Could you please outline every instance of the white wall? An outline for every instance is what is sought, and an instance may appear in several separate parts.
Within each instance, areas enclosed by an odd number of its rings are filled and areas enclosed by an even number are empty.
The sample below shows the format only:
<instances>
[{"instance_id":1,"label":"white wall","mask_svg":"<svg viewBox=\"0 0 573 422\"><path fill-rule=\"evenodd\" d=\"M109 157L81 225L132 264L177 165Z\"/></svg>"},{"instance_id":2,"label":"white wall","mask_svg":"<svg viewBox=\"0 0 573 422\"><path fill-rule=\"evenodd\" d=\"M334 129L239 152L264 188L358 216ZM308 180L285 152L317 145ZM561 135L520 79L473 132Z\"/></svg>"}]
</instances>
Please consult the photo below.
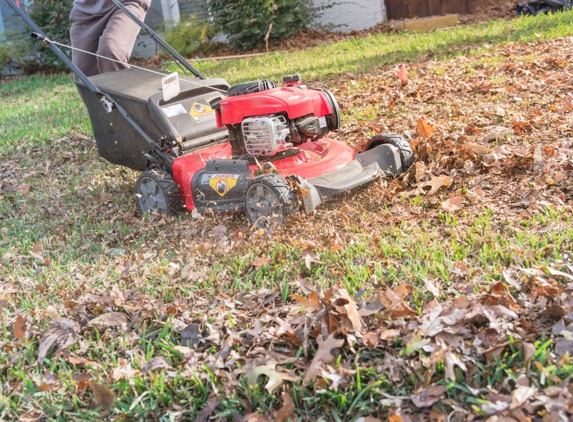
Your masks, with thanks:
<instances>
[{"instance_id":1,"label":"white wall","mask_svg":"<svg viewBox=\"0 0 573 422\"><path fill-rule=\"evenodd\" d=\"M315 6L321 6L335 3L339 3L325 10L320 23L325 25L332 24L338 26L332 30L344 32L356 30L366 29L387 21L386 9L384 4L384 0L339 0L335 1L323 0L314 0Z\"/></svg>"}]
</instances>

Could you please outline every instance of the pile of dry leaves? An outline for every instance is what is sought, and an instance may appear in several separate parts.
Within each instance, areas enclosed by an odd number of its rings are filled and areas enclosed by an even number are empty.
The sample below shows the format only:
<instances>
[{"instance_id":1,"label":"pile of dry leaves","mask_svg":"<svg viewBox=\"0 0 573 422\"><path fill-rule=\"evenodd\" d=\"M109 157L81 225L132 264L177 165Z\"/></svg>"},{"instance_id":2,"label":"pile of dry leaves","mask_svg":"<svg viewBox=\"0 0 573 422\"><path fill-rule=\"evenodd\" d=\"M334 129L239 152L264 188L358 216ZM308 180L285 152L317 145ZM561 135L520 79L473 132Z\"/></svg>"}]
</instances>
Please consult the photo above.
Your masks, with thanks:
<instances>
[{"instance_id":1,"label":"pile of dry leaves","mask_svg":"<svg viewBox=\"0 0 573 422\"><path fill-rule=\"evenodd\" d=\"M231 397L243 377L251 388L266 379L263 387L270 393L281 391L282 404L270 415L255 414L248 401L244 400L245 421L286 421L295 411L292 392L295 385L333 391L355 388L360 371L368 389L378 382L379 411L365 419L372 422L380 420L404 421L433 420L472 421L495 415L490 421L531 421L543 416L543 421L564 421L573 417L573 387L559 378L559 368L570 367L569 357L573 354L573 304L571 288L573 265L567 264L571 274L548 268L524 269L512 266L504 274L504 281L492 285L487 291L455 297L429 281L425 287L437 297L445 293L450 298L440 302L432 300L418 313L408 304L411 287L405 284L378 290L367 297L350 296L344 288L333 287L323 291L302 280L298 282L301 296L292 296L292 303L284 306L277 291L260 290L229 297L223 295L211 300L199 297L167 305L149 296L135 295L116 286L108 293L88 295L83 303L69 303L73 319L55 319L48 330L41 334L38 361L54 351L71 364L101 367L101 363L87 360L89 350L80 338L96 326L102 333L102 341L119 336L125 339L124 347L134 346L144 337L151 342L166 323L179 335L179 343L173 346L184 358L173 368L167 359L159 355L147 359L133 348L140 370L131 360L121 359L109 377L113 383L163 370L166 380L178 377L203 377L207 382L211 372L218 379L223 390L212 396L197 419L205 421L216 410L221 397ZM100 404L113 403L113 393L84 373L75 375L77 382L91 388ZM411 395L395 396L384 392L397 390L413 374L417 374L416 389ZM144 333L136 329L144 319L156 325L158 330ZM446 394L454 381L467 387L455 397ZM494 378L500 360L513 377ZM537 344L540 338L553 339L552 352L545 351ZM477 373L495 380L489 389L481 385ZM15 333L25 334L25 322L16 320ZM467 396L479 399L473 409L468 407ZM79 345L72 354L67 351L72 345ZM38 380L40 387L50 381ZM536 382L541 372L542 383ZM441 408L432 406L441 401Z\"/></svg>"}]
</instances>

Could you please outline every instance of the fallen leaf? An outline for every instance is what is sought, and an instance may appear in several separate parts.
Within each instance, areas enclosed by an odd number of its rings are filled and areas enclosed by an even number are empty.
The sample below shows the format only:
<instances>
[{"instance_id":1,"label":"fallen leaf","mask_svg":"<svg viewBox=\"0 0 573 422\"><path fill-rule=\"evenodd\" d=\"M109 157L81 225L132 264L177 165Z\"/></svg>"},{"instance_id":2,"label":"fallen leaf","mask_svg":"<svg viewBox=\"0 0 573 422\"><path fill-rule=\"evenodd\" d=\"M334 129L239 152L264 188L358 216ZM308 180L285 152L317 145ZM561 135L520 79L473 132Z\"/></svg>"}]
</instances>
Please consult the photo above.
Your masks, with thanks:
<instances>
[{"instance_id":1,"label":"fallen leaf","mask_svg":"<svg viewBox=\"0 0 573 422\"><path fill-rule=\"evenodd\" d=\"M573 339L567 338L557 338L555 341L555 354L560 358L566 355L573 357Z\"/></svg>"},{"instance_id":2,"label":"fallen leaf","mask_svg":"<svg viewBox=\"0 0 573 422\"><path fill-rule=\"evenodd\" d=\"M141 373L143 374L159 369L166 369L171 368L166 358L164 357L155 357L145 362L141 365Z\"/></svg>"},{"instance_id":3,"label":"fallen leaf","mask_svg":"<svg viewBox=\"0 0 573 422\"><path fill-rule=\"evenodd\" d=\"M363 322L361 318L355 302L353 298L349 295L346 289L338 288L334 288L332 294L334 299L333 304L339 313L346 315L352 324L352 328L356 331L360 331L362 328Z\"/></svg>"},{"instance_id":4,"label":"fallen leaf","mask_svg":"<svg viewBox=\"0 0 573 422\"><path fill-rule=\"evenodd\" d=\"M387 311L390 316L398 318L414 316L417 314L403 302L403 298L405 297L407 290L405 292L401 286L394 290L389 288L382 292L381 290L379 293L379 298L381 303L388 309Z\"/></svg>"},{"instance_id":5,"label":"fallen leaf","mask_svg":"<svg viewBox=\"0 0 573 422\"><path fill-rule=\"evenodd\" d=\"M269 265L273 262L271 257L267 257L261 256L251 263L251 266L255 268L261 268L267 265Z\"/></svg>"},{"instance_id":6,"label":"fallen leaf","mask_svg":"<svg viewBox=\"0 0 573 422\"><path fill-rule=\"evenodd\" d=\"M450 212L454 212L462 208L462 197L461 195L458 195L451 197L441 203L441 206L445 211Z\"/></svg>"},{"instance_id":7,"label":"fallen leaf","mask_svg":"<svg viewBox=\"0 0 573 422\"><path fill-rule=\"evenodd\" d=\"M426 174L426 165L421 161L415 161L413 169L414 173L414 177L417 183L418 182L419 182L425 178Z\"/></svg>"},{"instance_id":8,"label":"fallen leaf","mask_svg":"<svg viewBox=\"0 0 573 422\"><path fill-rule=\"evenodd\" d=\"M406 85L408 82L408 72L406 67L405 64L402 64L398 72L397 77L401 80L402 84L402 85Z\"/></svg>"},{"instance_id":9,"label":"fallen leaf","mask_svg":"<svg viewBox=\"0 0 573 422\"><path fill-rule=\"evenodd\" d=\"M46 261L42 254L43 252L43 246L42 242L36 242L35 244L29 251L30 256L34 257L34 258L43 263Z\"/></svg>"},{"instance_id":10,"label":"fallen leaf","mask_svg":"<svg viewBox=\"0 0 573 422\"><path fill-rule=\"evenodd\" d=\"M192 348L197 348L200 344L204 343L204 338L200 328L199 324L195 323L191 323L184 328L181 332L181 345L186 346Z\"/></svg>"},{"instance_id":11,"label":"fallen leaf","mask_svg":"<svg viewBox=\"0 0 573 422\"><path fill-rule=\"evenodd\" d=\"M49 328L42 334L42 338L39 345L37 363L42 363L46 355L54 348L56 348L56 353L62 351L75 343L77 339L77 330L78 326L75 322L65 318L58 318L51 323Z\"/></svg>"},{"instance_id":12,"label":"fallen leaf","mask_svg":"<svg viewBox=\"0 0 573 422\"><path fill-rule=\"evenodd\" d=\"M440 400L442 395L447 392L447 387L442 386L433 385L435 386L430 386L421 390L415 394L412 395L411 398L413 402L418 408L422 408L431 407L435 403Z\"/></svg>"},{"instance_id":13,"label":"fallen leaf","mask_svg":"<svg viewBox=\"0 0 573 422\"><path fill-rule=\"evenodd\" d=\"M1 297L0 300L0 312L4 309L8 307L8 301L6 297Z\"/></svg>"},{"instance_id":14,"label":"fallen leaf","mask_svg":"<svg viewBox=\"0 0 573 422\"><path fill-rule=\"evenodd\" d=\"M331 381L331 385L329 386L329 390L333 391L337 391L340 386L347 380L349 375L355 373L355 371L350 371L341 366L335 369L331 366L327 365L326 369L322 370L321 375L322 377L327 379Z\"/></svg>"},{"instance_id":15,"label":"fallen leaf","mask_svg":"<svg viewBox=\"0 0 573 422\"><path fill-rule=\"evenodd\" d=\"M447 351L444 356L445 370L445 378L454 381L456 380L456 376L454 366L458 366L462 370L465 372L467 371L467 367L463 361L455 355L452 351Z\"/></svg>"},{"instance_id":16,"label":"fallen leaf","mask_svg":"<svg viewBox=\"0 0 573 422\"><path fill-rule=\"evenodd\" d=\"M438 306L428 313L424 315L421 327L421 331L425 336L429 337L433 337L440 333L444 330L444 323L440 316L443 309L439 304Z\"/></svg>"},{"instance_id":17,"label":"fallen leaf","mask_svg":"<svg viewBox=\"0 0 573 422\"><path fill-rule=\"evenodd\" d=\"M217 225L213 230L209 231L208 235L212 237L214 237L220 240L224 238L226 231L227 233L227 227L224 225Z\"/></svg>"},{"instance_id":18,"label":"fallen leaf","mask_svg":"<svg viewBox=\"0 0 573 422\"><path fill-rule=\"evenodd\" d=\"M434 128L426 122L423 118L419 118L417 122L417 132L418 136L423 137L425 138L430 137L433 132Z\"/></svg>"},{"instance_id":19,"label":"fallen leaf","mask_svg":"<svg viewBox=\"0 0 573 422\"><path fill-rule=\"evenodd\" d=\"M81 357L72 354L68 356L66 356L65 360L69 363L73 365L82 366L91 366L95 368L100 368L103 366L98 362L94 361Z\"/></svg>"},{"instance_id":20,"label":"fallen leaf","mask_svg":"<svg viewBox=\"0 0 573 422\"><path fill-rule=\"evenodd\" d=\"M366 347L368 347L373 348L377 346L378 342L378 334L375 332L368 332L364 334L363 335L363 342Z\"/></svg>"},{"instance_id":21,"label":"fallen leaf","mask_svg":"<svg viewBox=\"0 0 573 422\"><path fill-rule=\"evenodd\" d=\"M290 313L298 313L302 311L308 311L312 312L320 308L321 308L320 301L318 296L316 292L311 292L307 295L309 295L309 299L297 295L293 295L292 298L297 301L297 304L290 306Z\"/></svg>"},{"instance_id":22,"label":"fallen leaf","mask_svg":"<svg viewBox=\"0 0 573 422\"><path fill-rule=\"evenodd\" d=\"M72 379L77 383L77 387L78 391L85 391L88 386L89 381L92 379L92 375L86 372L82 372L84 373L78 373L72 374Z\"/></svg>"},{"instance_id":23,"label":"fallen leaf","mask_svg":"<svg viewBox=\"0 0 573 422\"><path fill-rule=\"evenodd\" d=\"M123 360L120 360L117 367L113 369L111 376L114 381L118 381L122 379L130 379L138 375L141 371L133 369L131 363Z\"/></svg>"},{"instance_id":24,"label":"fallen leaf","mask_svg":"<svg viewBox=\"0 0 573 422\"><path fill-rule=\"evenodd\" d=\"M88 384L94 395L95 400L97 404L103 408L104 410L108 410L112 407L115 400L115 395L113 391L106 386L100 384L95 382L90 381Z\"/></svg>"},{"instance_id":25,"label":"fallen leaf","mask_svg":"<svg viewBox=\"0 0 573 422\"><path fill-rule=\"evenodd\" d=\"M24 317L20 314L18 314L14 323L13 328L14 333L14 337L18 340L22 339L25 336L27 328Z\"/></svg>"},{"instance_id":26,"label":"fallen leaf","mask_svg":"<svg viewBox=\"0 0 573 422\"><path fill-rule=\"evenodd\" d=\"M207 422L213 412L217 407L219 403L217 396L213 396L205 403L203 407L197 415L195 422Z\"/></svg>"},{"instance_id":27,"label":"fallen leaf","mask_svg":"<svg viewBox=\"0 0 573 422\"><path fill-rule=\"evenodd\" d=\"M126 315L122 313L118 312L112 312L105 314L101 315L89 321L89 325L93 325L103 327L125 327L128 321Z\"/></svg>"},{"instance_id":28,"label":"fallen leaf","mask_svg":"<svg viewBox=\"0 0 573 422\"><path fill-rule=\"evenodd\" d=\"M420 184L418 188L418 193L424 193L424 188L429 187L431 188L426 192L426 196L431 196L437 193L440 188L450 186L454 180L449 176L444 175L438 176L430 175L431 179L428 181Z\"/></svg>"},{"instance_id":29,"label":"fallen leaf","mask_svg":"<svg viewBox=\"0 0 573 422\"><path fill-rule=\"evenodd\" d=\"M441 290L439 286L431 280L427 278L424 278L424 285L425 289L434 295L434 297L439 297L440 293L441 295Z\"/></svg>"},{"instance_id":30,"label":"fallen leaf","mask_svg":"<svg viewBox=\"0 0 573 422\"><path fill-rule=\"evenodd\" d=\"M344 343L344 339L337 339L334 334L330 334L325 341L320 335L317 339L318 349L307 371L303 380L303 386L308 386L317 376L321 374L324 365L331 363L336 358L332 353L334 349L340 348Z\"/></svg>"},{"instance_id":31,"label":"fallen leaf","mask_svg":"<svg viewBox=\"0 0 573 422\"><path fill-rule=\"evenodd\" d=\"M124 295L119 286L119 285L115 284L112 288L110 295L114 298L114 302L115 306L123 306L125 303L125 299Z\"/></svg>"},{"instance_id":32,"label":"fallen leaf","mask_svg":"<svg viewBox=\"0 0 573 422\"><path fill-rule=\"evenodd\" d=\"M29 190L29 185L25 183L23 183L19 185L13 190L22 194L26 194L29 193L30 189Z\"/></svg>"},{"instance_id":33,"label":"fallen leaf","mask_svg":"<svg viewBox=\"0 0 573 422\"><path fill-rule=\"evenodd\" d=\"M266 375L268 377L268 381L264 388L270 393L271 393L282 384L285 380L288 381L295 382L299 380L299 377L293 371L287 372L280 372L268 366L258 366L244 373L247 378L248 384L251 386L256 384L258 376L262 375Z\"/></svg>"},{"instance_id":34,"label":"fallen leaf","mask_svg":"<svg viewBox=\"0 0 573 422\"><path fill-rule=\"evenodd\" d=\"M431 343L431 339L423 339L420 332L414 333L406 344L406 355L410 355L422 349L427 346Z\"/></svg>"},{"instance_id":35,"label":"fallen leaf","mask_svg":"<svg viewBox=\"0 0 573 422\"><path fill-rule=\"evenodd\" d=\"M499 400L495 400L488 403L486 403L480 404L480 407L483 412L489 415L494 415L497 413L503 412L504 410L508 409L510 405L511 404L506 401L501 399Z\"/></svg>"},{"instance_id":36,"label":"fallen leaf","mask_svg":"<svg viewBox=\"0 0 573 422\"><path fill-rule=\"evenodd\" d=\"M32 410L33 411L28 411L21 414L18 419L18 422L35 422L43 420L44 417L45 419L45 414L42 413L38 411Z\"/></svg>"},{"instance_id":37,"label":"fallen leaf","mask_svg":"<svg viewBox=\"0 0 573 422\"><path fill-rule=\"evenodd\" d=\"M393 341L401 335L400 331L396 329L389 329L382 331L379 335L379 339L383 341Z\"/></svg>"},{"instance_id":38,"label":"fallen leaf","mask_svg":"<svg viewBox=\"0 0 573 422\"><path fill-rule=\"evenodd\" d=\"M509 407L510 410L513 410L521 406L538 391L536 387L529 387L521 386L512 391L511 398L511 403Z\"/></svg>"},{"instance_id":39,"label":"fallen leaf","mask_svg":"<svg viewBox=\"0 0 573 422\"><path fill-rule=\"evenodd\" d=\"M311 249L307 248L301 251L301 257L305 263L306 266L308 270L312 270L312 264L323 264L323 263L318 257L318 255Z\"/></svg>"},{"instance_id":40,"label":"fallen leaf","mask_svg":"<svg viewBox=\"0 0 573 422\"><path fill-rule=\"evenodd\" d=\"M281 396L283 403L282 407L277 411L274 418L274 422L284 422L288 419L293 415L296 408L293 399L288 391L282 391Z\"/></svg>"}]
</instances>

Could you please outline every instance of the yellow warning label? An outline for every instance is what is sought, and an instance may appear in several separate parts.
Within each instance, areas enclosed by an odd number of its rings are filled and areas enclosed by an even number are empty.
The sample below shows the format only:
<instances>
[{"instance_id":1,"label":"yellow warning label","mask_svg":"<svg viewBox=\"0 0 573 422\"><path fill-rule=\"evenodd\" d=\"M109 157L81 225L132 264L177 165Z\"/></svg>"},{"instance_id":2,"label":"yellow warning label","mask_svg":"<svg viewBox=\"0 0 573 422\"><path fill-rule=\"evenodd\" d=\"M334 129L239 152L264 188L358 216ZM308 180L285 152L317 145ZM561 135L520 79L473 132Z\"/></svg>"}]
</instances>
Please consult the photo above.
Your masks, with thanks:
<instances>
[{"instance_id":1,"label":"yellow warning label","mask_svg":"<svg viewBox=\"0 0 573 422\"><path fill-rule=\"evenodd\" d=\"M197 122L215 118L215 113L213 109L208 105L200 103L194 103L189 113Z\"/></svg>"},{"instance_id":2,"label":"yellow warning label","mask_svg":"<svg viewBox=\"0 0 573 422\"><path fill-rule=\"evenodd\" d=\"M213 175L210 180L209 185L222 197L231 189L236 185L239 177L239 175L227 174L222 174L218 175Z\"/></svg>"}]
</instances>

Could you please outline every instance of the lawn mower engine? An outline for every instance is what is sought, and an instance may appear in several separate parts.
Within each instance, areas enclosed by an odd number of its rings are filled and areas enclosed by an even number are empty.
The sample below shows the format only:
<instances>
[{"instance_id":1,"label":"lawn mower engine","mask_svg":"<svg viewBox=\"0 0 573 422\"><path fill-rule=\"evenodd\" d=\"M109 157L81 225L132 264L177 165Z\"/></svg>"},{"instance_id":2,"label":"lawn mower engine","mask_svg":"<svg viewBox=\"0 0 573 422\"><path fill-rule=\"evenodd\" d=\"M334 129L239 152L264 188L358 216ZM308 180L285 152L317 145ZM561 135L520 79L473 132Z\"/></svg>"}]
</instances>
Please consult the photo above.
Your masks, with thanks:
<instances>
[{"instance_id":1,"label":"lawn mower engine","mask_svg":"<svg viewBox=\"0 0 573 422\"><path fill-rule=\"evenodd\" d=\"M226 98L217 100L210 105L217 111L217 125L227 127L233 156L238 157L249 155L263 161L271 161L275 158L281 158L297 152L297 146L308 141L316 141L331 131L337 130L340 125L340 109L334 97L329 91L322 89L307 89L301 82L301 78L298 74L284 77L285 86L277 90L274 82L263 80L245 83L231 87Z\"/></svg>"}]
</instances>

